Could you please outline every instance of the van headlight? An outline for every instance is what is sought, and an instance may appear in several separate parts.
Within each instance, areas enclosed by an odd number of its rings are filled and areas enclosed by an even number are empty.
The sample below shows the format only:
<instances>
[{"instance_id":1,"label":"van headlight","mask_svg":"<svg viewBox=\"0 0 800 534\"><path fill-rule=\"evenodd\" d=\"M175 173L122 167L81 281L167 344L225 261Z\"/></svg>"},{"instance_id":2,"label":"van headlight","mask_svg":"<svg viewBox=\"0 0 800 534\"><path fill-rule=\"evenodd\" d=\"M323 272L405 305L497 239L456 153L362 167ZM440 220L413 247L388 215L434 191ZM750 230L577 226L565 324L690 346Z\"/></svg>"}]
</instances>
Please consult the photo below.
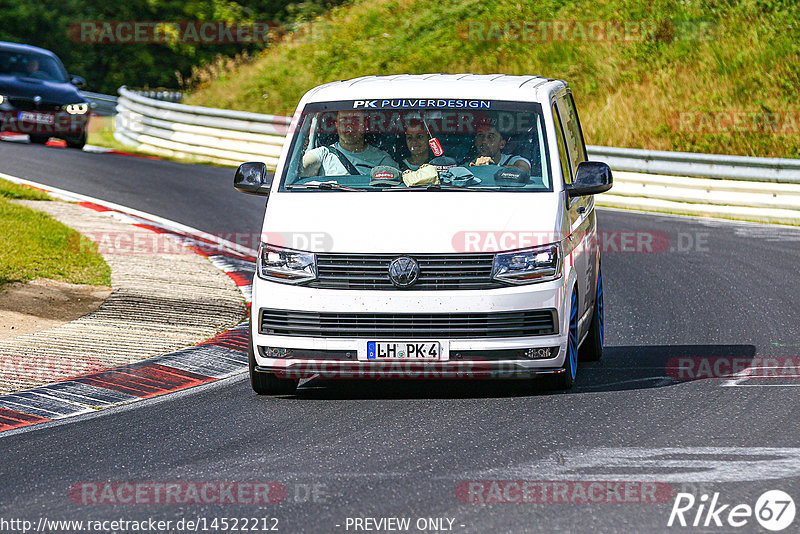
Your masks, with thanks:
<instances>
[{"instance_id":1,"label":"van headlight","mask_svg":"<svg viewBox=\"0 0 800 534\"><path fill-rule=\"evenodd\" d=\"M78 103L66 105L64 108L67 113L73 115L82 115L87 113L89 109L89 104L85 102L81 103Z\"/></svg>"},{"instance_id":2,"label":"van headlight","mask_svg":"<svg viewBox=\"0 0 800 534\"><path fill-rule=\"evenodd\" d=\"M495 254L492 277L497 280L513 284L525 284L555 280L561 276L561 247L559 242L547 245L505 253Z\"/></svg>"},{"instance_id":3,"label":"van headlight","mask_svg":"<svg viewBox=\"0 0 800 534\"><path fill-rule=\"evenodd\" d=\"M316 259L314 253L299 251L261 243L259 247L257 266L257 273L262 279L278 282L295 284L317 279Z\"/></svg>"}]
</instances>

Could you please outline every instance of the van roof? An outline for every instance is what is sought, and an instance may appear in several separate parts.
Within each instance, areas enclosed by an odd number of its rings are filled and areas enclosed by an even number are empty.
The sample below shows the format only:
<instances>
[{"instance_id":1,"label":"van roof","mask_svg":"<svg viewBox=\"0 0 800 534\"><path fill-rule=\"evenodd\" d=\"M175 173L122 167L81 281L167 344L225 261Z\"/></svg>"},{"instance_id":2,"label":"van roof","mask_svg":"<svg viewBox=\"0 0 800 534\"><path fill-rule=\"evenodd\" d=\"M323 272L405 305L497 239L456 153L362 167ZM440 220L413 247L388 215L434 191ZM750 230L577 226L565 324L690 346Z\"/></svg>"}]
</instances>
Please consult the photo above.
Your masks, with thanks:
<instances>
[{"instance_id":1,"label":"van roof","mask_svg":"<svg viewBox=\"0 0 800 534\"><path fill-rule=\"evenodd\" d=\"M331 82L317 87L308 92L306 96L307 100L315 102L375 98L416 98L420 97L441 98L459 98L463 97L499 100L532 101L541 101L541 91L546 89L548 93L566 86L566 82L537 76L517 76L501 74L438 74L369 76L347 80Z\"/></svg>"}]
</instances>

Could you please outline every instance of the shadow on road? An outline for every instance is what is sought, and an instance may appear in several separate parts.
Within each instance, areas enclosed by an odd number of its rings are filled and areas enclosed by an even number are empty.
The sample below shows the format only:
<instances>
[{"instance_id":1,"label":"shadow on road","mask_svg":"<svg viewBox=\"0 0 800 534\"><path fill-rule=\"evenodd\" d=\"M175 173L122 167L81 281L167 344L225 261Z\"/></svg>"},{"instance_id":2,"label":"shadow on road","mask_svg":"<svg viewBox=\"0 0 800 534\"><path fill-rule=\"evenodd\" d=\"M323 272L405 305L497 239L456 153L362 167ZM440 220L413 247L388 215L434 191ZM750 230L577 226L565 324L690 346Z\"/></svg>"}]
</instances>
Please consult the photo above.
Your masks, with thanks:
<instances>
[{"instance_id":1,"label":"shadow on road","mask_svg":"<svg viewBox=\"0 0 800 534\"><path fill-rule=\"evenodd\" d=\"M579 368L575 386L569 391L552 390L546 378L523 380L429 380L407 379L349 380L313 379L301 384L293 398L307 400L409 399L478 398L515 397L560 394L577 394L645 389L671 386L689 381L709 379L723 379L737 369L746 368L756 355L756 347L752 345L644 345L640 346L606 346L601 362L582 363Z\"/></svg>"}]
</instances>

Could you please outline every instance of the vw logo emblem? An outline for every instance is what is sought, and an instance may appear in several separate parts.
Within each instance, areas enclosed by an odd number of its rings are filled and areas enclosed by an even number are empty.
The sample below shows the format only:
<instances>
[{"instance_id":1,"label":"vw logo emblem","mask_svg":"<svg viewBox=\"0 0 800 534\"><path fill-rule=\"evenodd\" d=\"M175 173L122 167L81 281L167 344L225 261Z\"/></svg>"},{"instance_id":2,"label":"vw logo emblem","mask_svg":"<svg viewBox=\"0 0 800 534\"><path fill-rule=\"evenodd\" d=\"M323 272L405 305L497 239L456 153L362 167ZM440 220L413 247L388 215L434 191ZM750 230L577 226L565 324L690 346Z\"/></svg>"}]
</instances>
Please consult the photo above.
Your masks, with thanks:
<instances>
[{"instance_id":1,"label":"vw logo emblem","mask_svg":"<svg viewBox=\"0 0 800 534\"><path fill-rule=\"evenodd\" d=\"M399 288L406 288L414 284L418 279L420 271L418 263L412 258L403 256L395 259L389 264L389 276L392 283Z\"/></svg>"},{"instance_id":2,"label":"vw logo emblem","mask_svg":"<svg viewBox=\"0 0 800 534\"><path fill-rule=\"evenodd\" d=\"M42 101L42 97L38 95L33 98L34 103L38 104Z\"/></svg>"}]
</instances>

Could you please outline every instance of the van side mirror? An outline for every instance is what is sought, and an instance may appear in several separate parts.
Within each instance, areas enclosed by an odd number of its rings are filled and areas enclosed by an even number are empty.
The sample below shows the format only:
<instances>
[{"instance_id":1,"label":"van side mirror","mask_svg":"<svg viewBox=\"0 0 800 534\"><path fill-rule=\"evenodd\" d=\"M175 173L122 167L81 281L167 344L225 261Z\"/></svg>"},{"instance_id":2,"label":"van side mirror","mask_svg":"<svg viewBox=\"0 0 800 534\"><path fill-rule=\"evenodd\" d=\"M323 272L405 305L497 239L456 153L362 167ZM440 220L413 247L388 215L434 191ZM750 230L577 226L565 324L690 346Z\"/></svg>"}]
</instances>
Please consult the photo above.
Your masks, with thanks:
<instances>
[{"instance_id":1,"label":"van side mirror","mask_svg":"<svg viewBox=\"0 0 800 534\"><path fill-rule=\"evenodd\" d=\"M79 76L71 76L70 79L70 83L76 87L79 88L83 88L86 84L86 83L85 79Z\"/></svg>"},{"instance_id":2,"label":"van side mirror","mask_svg":"<svg viewBox=\"0 0 800 534\"><path fill-rule=\"evenodd\" d=\"M570 198L601 193L607 191L612 188L613 181L611 169L606 163L593 161L584 161L579 164L576 173L575 182L566 185L567 194Z\"/></svg>"},{"instance_id":3,"label":"van side mirror","mask_svg":"<svg viewBox=\"0 0 800 534\"><path fill-rule=\"evenodd\" d=\"M240 165L237 170L234 177L234 188L241 192L249 194L268 196L272 185L273 175L268 175L266 171L266 165L262 162L248 162Z\"/></svg>"}]
</instances>

